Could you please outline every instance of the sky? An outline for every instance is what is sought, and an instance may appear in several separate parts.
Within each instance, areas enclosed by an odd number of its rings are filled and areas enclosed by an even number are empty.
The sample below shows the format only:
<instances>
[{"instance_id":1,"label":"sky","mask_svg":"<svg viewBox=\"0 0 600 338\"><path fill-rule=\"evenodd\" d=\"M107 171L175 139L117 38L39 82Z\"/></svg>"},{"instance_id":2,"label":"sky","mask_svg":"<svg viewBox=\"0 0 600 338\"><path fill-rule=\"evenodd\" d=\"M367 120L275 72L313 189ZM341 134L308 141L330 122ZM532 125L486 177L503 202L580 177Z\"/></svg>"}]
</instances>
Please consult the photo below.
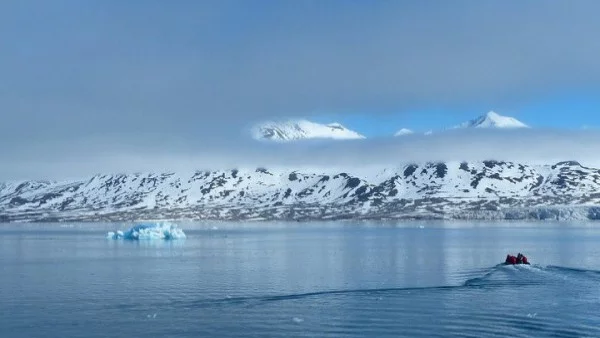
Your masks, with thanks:
<instances>
[{"instance_id":1,"label":"sky","mask_svg":"<svg viewBox=\"0 0 600 338\"><path fill-rule=\"evenodd\" d=\"M473 119L490 111L494 111L502 115L514 117L532 127L540 129L565 129L569 130L588 129L600 129L600 100L596 94L563 94L562 96L541 98L522 103L517 106L500 110L493 107L486 109L469 108L457 110L449 108L412 110L407 112L384 114L370 114L366 113L350 114L325 113L314 116L313 121L321 123L330 123L334 121L338 121L348 128L359 132L367 137L385 137L393 134L400 129L405 128L418 132L426 132L432 130L441 130Z\"/></svg>"},{"instance_id":2,"label":"sky","mask_svg":"<svg viewBox=\"0 0 600 338\"><path fill-rule=\"evenodd\" d=\"M306 118L319 122L337 121L372 138L388 135L403 127L423 131L454 125L493 110L544 130L586 130L580 140L590 142L589 133L600 127L600 58L600 40L596 37L600 24L596 17L600 3L592 0L542 2L517 0L491 1L360 1L356 0L304 1L241 1L69 0L5 0L0 5L0 180L83 176L97 172L164 169L197 166L221 166L247 162L251 153L259 164L261 156L272 158L271 150L257 146L255 151L249 151L247 128L264 119ZM418 143L420 147L435 147L439 145ZM431 153L430 148L420 148L420 152ZM557 140L568 134L557 132ZM546 152L534 149L532 155Z\"/></svg>"}]
</instances>

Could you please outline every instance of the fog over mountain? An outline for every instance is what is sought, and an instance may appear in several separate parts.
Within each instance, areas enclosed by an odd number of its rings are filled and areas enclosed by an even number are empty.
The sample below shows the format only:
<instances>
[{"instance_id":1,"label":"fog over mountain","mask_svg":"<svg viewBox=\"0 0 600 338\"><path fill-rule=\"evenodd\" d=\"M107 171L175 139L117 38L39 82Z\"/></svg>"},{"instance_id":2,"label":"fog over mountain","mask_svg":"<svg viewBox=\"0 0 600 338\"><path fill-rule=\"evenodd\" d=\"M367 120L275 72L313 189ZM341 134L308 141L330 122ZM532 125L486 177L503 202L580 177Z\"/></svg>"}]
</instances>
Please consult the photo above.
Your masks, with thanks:
<instances>
[{"instance_id":1,"label":"fog over mountain","mask_svg":"<svg viewBox=\"0 0 600 338\"><path fill-rule=\"evenodd\" d=\"M596 1L536 3L519 1L483 2L464 1L404 2L291 1L251 3L246 1L150 2L103 1L99 2L26 0L0 2L0 38L4 45L0 62L0 179L82 177L99 172L117 172L268 165L359 165L403 159L479 157L568 158L595 158L590 153L597 139L592 133L536 131L504 142L497 136L440 135L436 126L395 140L344 140L344 144L294 145L297 149L252 143L245 131L261 121L300 119L320 123L326 113L348 118L366 114L383 121L392 116L430 118L429 109L454 117L461 111L518 111L529 104L572 93L596 93L600 87L600 41L596 36L600 23L596 17L600 4ZM362 135L367 134L341 119L333 119ZM568 109L558 118L567 125L572 120ZM405 122L391 129L416 128ZM430 140L417 135L432 129ZM578 123L594 125L593 120ZM523 121L534 128L533 121Z\"/></svg>"},{"instance_id":2,"label":"fog over mountain","mask_svg":"<svg viewBox=\"0 0 600 338\"><path fill-rule=\"evenodd\" d=\"M14 162L10 166L3 162L2 175L8 179L53 179L85 177L99 173L129 173L139 171L148 172L194 170L268 167L303 168L326 167L330 168L365 167L376 165L393 165L397 163L432 161L476 161L490 159L531 163L547 163L568 160L576 160L587 165L598 165L597 149L600 144L600 132L593 130L582 130L574 131L523 129L511 130L469 129L458 129L425 135L417 134L394 137L337 141L325 140L307 140L289 143L272 143L258 142L251 139L232 145L179 144L168 139L163 140L165 144L153 146L151 152L143 142L136 146L118 147L119 143L112 140L106 148L94 146L86 147L82 144L80 149L66 153L57 149L46 151L46 155ZM68 154L69 162L63 159Z\"/></svg>"}]
</instances>

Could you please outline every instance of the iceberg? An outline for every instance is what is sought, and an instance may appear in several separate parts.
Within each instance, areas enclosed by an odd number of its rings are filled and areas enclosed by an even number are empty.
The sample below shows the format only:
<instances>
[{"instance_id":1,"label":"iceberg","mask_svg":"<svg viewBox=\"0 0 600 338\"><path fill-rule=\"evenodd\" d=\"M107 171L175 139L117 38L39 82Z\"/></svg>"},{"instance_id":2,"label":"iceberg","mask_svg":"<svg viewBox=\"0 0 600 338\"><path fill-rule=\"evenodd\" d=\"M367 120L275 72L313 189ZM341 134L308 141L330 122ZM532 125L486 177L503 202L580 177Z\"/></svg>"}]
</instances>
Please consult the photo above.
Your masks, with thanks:
<instances>
[{"instance_id":1,"label":"iceberg","mask_svg":"<svg viewBox=\"0 0 600 338\"><path fill-rule=\"evenodd\" d=\"M135 225L126 231L122 231L118 230L114 232L107 232L107 239L141 240L158 239L166 240L185 239L186 236L182 229L179 229L177 225L169 223L150 223L148 224L139 224Z\"/></svg>"}]
</instances>

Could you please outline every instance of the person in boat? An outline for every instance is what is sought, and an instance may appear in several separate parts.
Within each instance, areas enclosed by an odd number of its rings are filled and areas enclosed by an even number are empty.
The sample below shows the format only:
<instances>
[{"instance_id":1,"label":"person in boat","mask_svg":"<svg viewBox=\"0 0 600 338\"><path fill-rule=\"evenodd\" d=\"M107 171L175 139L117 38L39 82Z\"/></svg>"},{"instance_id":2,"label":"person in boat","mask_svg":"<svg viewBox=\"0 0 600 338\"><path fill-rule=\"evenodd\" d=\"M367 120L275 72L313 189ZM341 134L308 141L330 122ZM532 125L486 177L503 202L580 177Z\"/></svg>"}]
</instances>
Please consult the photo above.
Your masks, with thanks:
<instances>
[{"instance_id":1,"label":"person in boat","mask_svg":"<svg viewBox=\"0 0 600 338\"><path fill-rule=\"evenodd\" d=\"M508 254L506 260L505 259L505 264L509 265L524 264L530 264L525 256L520 253L518 253L518 255L516 257L512 255Z\"/></svg>"},{"instance_id":2,"label":"person in boat","mask_svg":"<svg viewBox=\"0 0 600 338\"><path fill-rule=\"evenodd\" d=\"M525 256L520 253L518 253L517 260L517 264L529 264L528 260L527 260L526 256Z\"/></svg>"},{"instance_id":3,"label":"person in boat","mask_svg":"<svg viewBox=\"0 0 600 338\"><path fill-rule=\"evenodd\" d=\"M523 255L520 253L518 253L517 258L517 264L522 264L523 262Z\"/></svg>"},{"instance_id":4,"label":"person in boat","mask_svg":"<svg viewBox=\"0 0 600 338\"><path fill-rule=\"evenodd\" d=\"M517 259L516 257L509 254L508 254L505 261L505 264L512 265L517 264Z\"/></svg>"}]
</instances>

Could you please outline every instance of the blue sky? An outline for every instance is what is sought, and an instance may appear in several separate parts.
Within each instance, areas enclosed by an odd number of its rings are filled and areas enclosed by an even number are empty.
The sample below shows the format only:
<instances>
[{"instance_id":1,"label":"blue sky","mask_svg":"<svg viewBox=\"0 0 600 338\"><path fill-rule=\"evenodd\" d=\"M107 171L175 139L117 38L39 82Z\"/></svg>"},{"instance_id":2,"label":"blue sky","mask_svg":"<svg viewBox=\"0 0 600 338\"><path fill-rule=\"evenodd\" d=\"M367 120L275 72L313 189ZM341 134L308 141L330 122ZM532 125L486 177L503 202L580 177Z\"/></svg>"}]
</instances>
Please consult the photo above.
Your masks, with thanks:
<instances>
[{"instance_id":1,"label":"blue sky","mask_svg":"<svg viewBox=\"0 0 600 338\"><path fill-rule=\"evenodd\" d=\"M376 137L393 135L400 128L406 128L416 131L440 130L475 118L486 113L491 110L503 115L514 117L534 128L545 129L565 129L574 130L586 128L591 129L600 128L600 99L593 94L579 93L570 95L565 93L563 96L545 97L508 108L500 109L493 107L486 108L466 107L459 110L455 108L419 110L399 113L381 114L358 113L354 114L317 113L313 119L320 123L328 123L336 121L353 130L359 131L367 137Z\"/></svg>"}]
</instances>

